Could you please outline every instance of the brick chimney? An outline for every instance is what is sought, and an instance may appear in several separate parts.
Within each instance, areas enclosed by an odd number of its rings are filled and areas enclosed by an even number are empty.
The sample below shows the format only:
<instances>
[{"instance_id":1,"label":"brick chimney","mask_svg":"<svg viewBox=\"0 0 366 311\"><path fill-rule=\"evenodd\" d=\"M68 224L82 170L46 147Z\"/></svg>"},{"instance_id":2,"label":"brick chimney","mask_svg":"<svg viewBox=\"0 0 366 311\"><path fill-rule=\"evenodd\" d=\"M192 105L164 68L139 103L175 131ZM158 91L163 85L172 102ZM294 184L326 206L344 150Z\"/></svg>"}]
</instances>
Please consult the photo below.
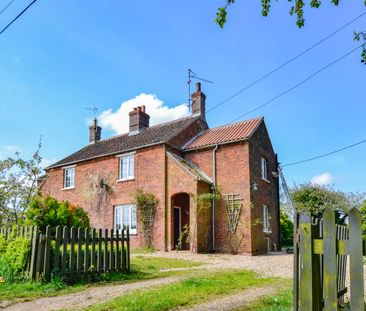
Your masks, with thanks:
<instances>
[{"instance_id":1,"label":"brick chimney","mask_svg":"<svg viewBox=\"0 0 366 311\"><path fill-rule=\"evenodd\" d=\"M198 82L196 84L196 92L191 95L192 99L192 114L202 115L201 116L204 120L205 118L205 102L206 96L201 90L201 84L202 83Z\"/></svg>"},{"instance_id":2,"label":"brick chimney","mask_svg":"<svg viewBox=\"0 0 366 311\"><path fill-rule=\"evenodd\" d=\"M90 144L94 144L95 143L101 139L101 132L102 128L101 127L97 125L97 120L95 117L93 123L89 128L89 140Z\"/></svg>"},{"instance_id":3,"label":"brick chimney","mask_svg":"<svg viewBox=\"0 0 366 311\"><path fill-rule=\"evenodd\" d=\"M149 127L149 121L150 117L145 111L145 106L140 106L135 108L130 112L129 113L129 133L132 134L136 134L144 130L144 129Z\"/></svg>"}]
</instances>

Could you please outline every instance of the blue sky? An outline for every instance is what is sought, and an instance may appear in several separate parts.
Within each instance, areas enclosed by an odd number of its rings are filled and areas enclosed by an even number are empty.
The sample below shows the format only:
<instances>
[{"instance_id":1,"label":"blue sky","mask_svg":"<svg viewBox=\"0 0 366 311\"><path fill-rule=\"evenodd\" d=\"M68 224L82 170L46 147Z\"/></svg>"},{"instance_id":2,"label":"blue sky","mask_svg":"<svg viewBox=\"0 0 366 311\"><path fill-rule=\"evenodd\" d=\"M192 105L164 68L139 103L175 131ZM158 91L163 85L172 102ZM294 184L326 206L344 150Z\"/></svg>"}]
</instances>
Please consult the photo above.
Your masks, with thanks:
<instances>
[{"instance_id":1,"label":"blue sky","mask_svg":"<svg viewBox=\"0 0 366 311\"><path fill-rule=\"evenodd\" d=\"M237 1L230 11L226 27L222 30L213 22L217 9L225 0L145 1L48 1L40 0L0 37L0 156L4 157L19 149L26 158L36 147L40 134L43 138L42 154L46 163L62 158L88 143L87 123L94 115L84 107L97 106L104 117L103 138L122 130L125 125L118 127L115 122L126 123L121 115L131 104L147 100L155 111L154 122L186 113L183 104L187 102L187 68L192 68L197 74L215 83L202 85L207 97L207 109L213 106L330 33L366 10L361 1L345 2L336 8L326 3L318 10L310 9L306 10L306 26L302 30L296 27L295 18L288 15L289 5L287 1L273 3L271 15L266 18L261 17L260 1ZM365 66L360 64L360 53L356 52L312 79L297 89L247 117L264 116L275 148L283 164L320 154L348 145L366 138L365 123ZM211 127L222 125L287 89L335 59L346 53L357 45L352 39L353 30L365 30L366 20L366 15L312 51L249 90L208 114L207 118ZM317 176L319 181L335 183L335 187L347 191L366 190L364 161L366 148L364 144L336 155L302 165L285 168L284 172L290 184L306 182ZM0 27L6 24L28 2L17 0L0 18ZM6 2L0 0L0 9Z\"/></svg>"}]
</instances>

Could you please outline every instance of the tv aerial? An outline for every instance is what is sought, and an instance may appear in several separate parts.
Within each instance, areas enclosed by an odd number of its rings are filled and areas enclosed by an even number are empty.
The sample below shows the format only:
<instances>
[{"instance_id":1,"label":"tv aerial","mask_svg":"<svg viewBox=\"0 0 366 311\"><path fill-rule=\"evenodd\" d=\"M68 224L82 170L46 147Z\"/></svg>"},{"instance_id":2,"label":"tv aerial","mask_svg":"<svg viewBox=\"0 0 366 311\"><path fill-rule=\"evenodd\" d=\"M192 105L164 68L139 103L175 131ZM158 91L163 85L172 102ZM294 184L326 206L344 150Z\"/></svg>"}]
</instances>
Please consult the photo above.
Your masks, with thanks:
<instances>
[{"instance_id":1,"label":"tv aerial","mask_svg":"<svg viewBox=\"0 0 366 311\"><path fill-rule=\"evenodd\" d=\"M191 111L191 100L192 102L191 95L191 85L192 79L193 79L205 82L212 84L213 84L213 82L206 79L200 77L194 72L190 69L188 69L188 82L187 80L188 86L189 95L188 98L188 107Z\"/></svg>"},{"instance_id":2,"label":"tv aerial","mask_svg":"<svg viewBox=\"0 0 366 311\"><path fill-rule=\"evenodd\" d=\"M94 116L94 118L96 118L98 113L99 109L97 106L93 105L92 107L86 107L85 109L89 111L92 111Z\"/></svg>"}]
</instances>

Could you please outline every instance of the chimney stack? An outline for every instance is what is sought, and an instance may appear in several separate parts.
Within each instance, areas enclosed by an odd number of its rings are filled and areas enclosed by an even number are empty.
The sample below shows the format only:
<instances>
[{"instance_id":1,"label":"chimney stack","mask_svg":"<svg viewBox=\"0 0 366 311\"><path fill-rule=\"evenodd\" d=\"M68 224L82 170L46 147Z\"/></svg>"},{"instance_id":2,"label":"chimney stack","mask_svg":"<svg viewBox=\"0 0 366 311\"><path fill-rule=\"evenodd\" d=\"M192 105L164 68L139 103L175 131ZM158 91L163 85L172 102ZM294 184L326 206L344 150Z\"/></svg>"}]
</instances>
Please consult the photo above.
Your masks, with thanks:
<instances>
[{"instance_id":1,"label":"chimney stack","mask_svg":"<svg viewBox=\"0 0 366 311\"><path fill-rule=\"evenodd\" d=\"M196 84L196 92L191 95L192 99L192 114L195 115L195 114L200 115L204 120L205 118L205 101L206 97L204 93L201 90L201 84L202 83L198 82Z\"/></svg>"},{"instance_id":2,"label":"chimney stack","mask_svg":"<svg viewBox=\"0 0 366 311\"><path fill-rule=\"evenodd\" d=\"M149 122L150 116L145 112L147 107L143 106L139 106L134 108L133 109L129 114L129 134L131 135L136 134L144 130L144 129L149 127Z\"/></svg>"},{"instance_id":3,"label":"chimney stack","mask_svg":"<svg viewBox=\"0 0 366 311\"><path fill-rule=\"evenodd\" d=\"M94 144L95 143L101 139L101 132L102 128L101 127L97 125L97 120L95 117L93 123L89 128L89 140L90 144Z\"/></svg>"}]
</instances>

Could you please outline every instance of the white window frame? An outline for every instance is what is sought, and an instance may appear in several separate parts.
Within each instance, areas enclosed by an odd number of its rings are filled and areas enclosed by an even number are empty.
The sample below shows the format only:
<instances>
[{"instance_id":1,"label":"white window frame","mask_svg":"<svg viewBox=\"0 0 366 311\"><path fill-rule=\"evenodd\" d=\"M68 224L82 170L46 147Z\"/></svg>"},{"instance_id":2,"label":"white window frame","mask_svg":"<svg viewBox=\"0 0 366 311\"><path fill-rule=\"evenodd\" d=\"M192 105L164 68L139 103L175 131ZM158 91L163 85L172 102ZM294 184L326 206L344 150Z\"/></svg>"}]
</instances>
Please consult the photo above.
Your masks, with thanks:
<instances>
[{"instance_id":1,"label":"white window frame","mask_svg":"<svg viewBox=\"0 0 366 311\"><path fill-rule=\"evenodd\" d=\"M134 154L136 153L130 153L121 155L118 156L119 160L119 170L118 177L119 175L118 181L121 181L132 180L136 177L134 177L135 171L134 173L135 167L135 159ZM132 159L132 174L130 174L131 168L131 162L129 161L127 161L127 176L123 177L123 160L126 159Z\"/></svg>"},{"instance_id":2,"label":"white window frame","mask_svg":"<svg viewBox=\"0 0 366 311\"><path fill-rule=\"evenodd\" d=\"M267 205L263 205L263 232L266 233L270 233L272 232L270 226L270 220L269 207Z\"/></svg>"},{"instance_id":3,"label":"white window frame","mask_svg":"<svg viewBox=\"0 0 366 311\"><path fill-rule=\"evenodd\" d=\"M76 168L75 164L74 166L63 167L63 189L74 189L75 187L75 175L76 171L75 166ZM67 172L72 172L70 180L70 183L67 187Z\"/></svg>"},{"instance_id":4,"label":"white window frame","mask_svg":"<svg viewBox=\"0 0 366 311\"><path fill-rule=\"evenodd\" d=\"M124 214L123 211L124 209L128 209L128 226L130 230L130 234L137 234L137 215L136 206L132 204L126 204L124 205L116 205L114 208L114 230L116 231L118 230L121 234L122 227L124 222L123 218ZM132 217L134 212L135 214L135 228L131 228L132 226ZM121 225L121 227L117 227L117 225Z\"/></svg>"},{"instance_id":5,"label":"white window frame","mask_svg":"<svg viewBox=\"0 0 366 311\"><path fill-rule=\"evenodd\" d=\"M266 158L262 156L261 159L261 176L262 180L269 181L268 178L268 166L267 164L268 162Z\"/></svg>"}]
</instances>

